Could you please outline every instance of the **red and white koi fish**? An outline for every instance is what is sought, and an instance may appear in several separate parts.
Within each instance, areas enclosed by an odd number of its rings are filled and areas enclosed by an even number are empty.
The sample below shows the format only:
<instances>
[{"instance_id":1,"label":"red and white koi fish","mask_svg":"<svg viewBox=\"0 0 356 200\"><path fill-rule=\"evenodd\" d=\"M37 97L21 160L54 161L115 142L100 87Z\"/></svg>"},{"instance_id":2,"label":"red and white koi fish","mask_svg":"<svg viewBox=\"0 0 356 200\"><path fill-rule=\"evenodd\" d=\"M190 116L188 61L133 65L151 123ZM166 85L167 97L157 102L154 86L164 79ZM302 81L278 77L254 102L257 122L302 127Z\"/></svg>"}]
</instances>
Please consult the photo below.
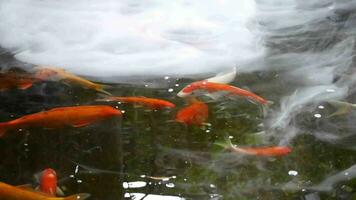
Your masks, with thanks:
<instances>
[{"instance_id":1,"label":"red and white koi fish","mask_svg":"<svg viewBox=\"0 0 356 200\"><path fill-rule=\"evenodd\" d=\"M185 97L190 95L194 92L203 90L209 93L220 92L226 92L230 95L234 95L246 97L260 103L264 105L265 105L269 104L267 100L249 91L233 86L225 84L217 83L206 81L198 81L190 84L181 90L177 95L180 97Z\"/></svg>"},{"instance_id":2,"label":"red and white koi fish","mask_svg":"<svg viewBox=\"0 0 356 200\"><path fill-rule=\"evenodd\" d=\"M98 105L96 106L83 106L63 107L51 109L49 110L27 115L11 121L5 122L0 123L0 137L4 135L6 131L16 129L31 127L42 127L50 129L61 128L66 126L79 127L85 126L95 122L117 116L121 116L122 112L109 106Z\"/></svg>"},{"instance_id":3,"label":"red and white koi fish","mask_svg":"<svg viewBox=\"0 0 356 200\"><path fill-rule=\"evenodd\" d=\"M97 100L100 101L113 101L125 103L131 103L141 105L154 110L166 108L174 108L175 106L174 104L168 101L160 99L143 97L108 97L106 98Z\"/></svg>"}]
</instances>

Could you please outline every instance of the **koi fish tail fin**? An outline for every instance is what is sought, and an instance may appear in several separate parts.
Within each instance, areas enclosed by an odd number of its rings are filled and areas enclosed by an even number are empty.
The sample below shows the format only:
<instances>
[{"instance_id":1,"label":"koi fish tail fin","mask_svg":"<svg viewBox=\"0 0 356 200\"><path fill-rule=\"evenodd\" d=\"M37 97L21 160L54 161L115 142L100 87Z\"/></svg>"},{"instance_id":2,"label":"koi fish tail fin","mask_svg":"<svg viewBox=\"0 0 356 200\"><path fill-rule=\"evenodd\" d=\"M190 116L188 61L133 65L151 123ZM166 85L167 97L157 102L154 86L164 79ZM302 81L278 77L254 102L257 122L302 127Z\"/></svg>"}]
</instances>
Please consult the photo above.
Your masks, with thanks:
<instances>
[{"instance_id":1,"label":"koi fish tail fin","mask_svg":"<svg viewBox=\"0 0 356 200\"><path fill-rule=\"evenodd\" d=\"M233 146L233 144L232 144L230 139L227 137L226 136L223 140L219 140L215 142L214 141L214 145L215 149L219 149L224 148L222 149L227 149Z\"/></svg>"},{"instance_id":2,"label":"koi fish tail fin","mask_svg":"<svg viewBox=\"0 0 356 200\"><path fill-rule=\"evenodd\" d=\"M4 122L2 123L0 123L0 137L3 137L9 128L9 127L8 123Z\"/></svg>"},{"instance_id":3,"label":"koi fish tail fin","mask_svg":"<svg viewBox=\"0 0 356 200\"><path fill-rule=\"evenodd\" d=\"M267 103L263 105L262 106L262 112L264 117L266 117L270 108L274 103L273 101L267 101Z\"/></svg>"},{"instance_id":4,"label":"koi fish tail fin","mask_svg":"<svg viewBox=\"0 0 356 200\"><path fill-rule=\"evenodd\" d=\"M227 84L231 82L235 79L236 75L237 71L236 73L236 68L234 67L231 71L227 72L220 73L213 77L206 79L206 81L211 82Z\"/></svg>"},{"instance_id":5,"label":"koi fish tail fin","mask_svg":"<svg viewBox=\"0 0 356 200\"><path fill-rule=\"evenodd\" d=\"M329 104L335 108L336 108L336 110L328 116L328 118L340 115L344 115L349 113L354 109L356 108L356 105L346 102L338 101L332 100L334 101L328 101L328 105Z\"/></svg>"},{"instance_id":6,"label":"koi fish tail fin","mask_svg":"<svg viewBox=\"0 0 356 200\"><path fill-rule=\"evenodd\" d=\"M272 101L267 101L266 107L267 105L268 107L273 105L275 103Z\"/></svg>"},{"instance_id":7,"label":"koi fish tail fin","mask_svg":"<svg viewBox=\"0 0 356 200\"><path fill-rule=\"evenodd\" d=\"M89 198L91 195L87 193L81 193L73 195L63 198L63 200L83 200Z\"/></svg>"}]
</instances>

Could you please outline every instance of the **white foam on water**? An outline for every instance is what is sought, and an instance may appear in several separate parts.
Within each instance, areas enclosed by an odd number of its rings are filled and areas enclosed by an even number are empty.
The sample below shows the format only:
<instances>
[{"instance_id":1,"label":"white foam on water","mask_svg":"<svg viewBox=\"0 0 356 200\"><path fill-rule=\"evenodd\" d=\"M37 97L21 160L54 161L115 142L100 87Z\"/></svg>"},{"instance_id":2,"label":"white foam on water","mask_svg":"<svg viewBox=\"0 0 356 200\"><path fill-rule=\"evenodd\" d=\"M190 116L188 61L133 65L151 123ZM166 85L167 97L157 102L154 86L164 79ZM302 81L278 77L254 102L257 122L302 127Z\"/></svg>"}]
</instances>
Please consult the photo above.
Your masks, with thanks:
<instances>
[{"instance_id":1,"label":"white foam on water","mask_svg":"<svg viewBox=\"0 0 356 200\"><path fill-rule=\"evenodd\" d=\"M335 2L331 0L324 0L320 1L314 0L306 2L290 0L257 0L257 6L256 19L258 26L259 33L264 39L265 45L267 48L265 58L265 68L277 70L285 83L285 87L290 88L290 91L279 97L279 102L280 108L276 110L271 114L274 116L268 119L269 128L276 129L278 133L271 132L269 136L278 138L280 144L287 144L301 132L295 117L302 113L306 115L319 105L317 104L333 99L343 99L348 93L349 89L355 81L349 78L344 78L346 74L350 73L350 68L354 54L353 50L355 42L354 31L354 27L349 25L355 20L350 15L350 11L344 9L345 7L352 8L353 3L347 0Z\"/></svg>"},{"instance_id":2,"label":"white foam on water","mask_svg":"<svg viewBox=\"0 0 356 200\"><path fill-rule=\"evenodd\" d=\"M248 62L253 59L262 55L263 49L256 41L251 20L254 15L255 9L254 2L249 0L218 0L202 0L196 1L182 0L173 2L161 0L138 1L126 0L121 1L111 0L104 1L86 0L71 1L67 0L54 2L50 0L37 1L21 0L1 1L0 6L0 46L13 51L17 59L34 64L59 66L77 74L97 77L143 75L187 75L218 71L231 68Z\"/></svg>"}]
</instances>

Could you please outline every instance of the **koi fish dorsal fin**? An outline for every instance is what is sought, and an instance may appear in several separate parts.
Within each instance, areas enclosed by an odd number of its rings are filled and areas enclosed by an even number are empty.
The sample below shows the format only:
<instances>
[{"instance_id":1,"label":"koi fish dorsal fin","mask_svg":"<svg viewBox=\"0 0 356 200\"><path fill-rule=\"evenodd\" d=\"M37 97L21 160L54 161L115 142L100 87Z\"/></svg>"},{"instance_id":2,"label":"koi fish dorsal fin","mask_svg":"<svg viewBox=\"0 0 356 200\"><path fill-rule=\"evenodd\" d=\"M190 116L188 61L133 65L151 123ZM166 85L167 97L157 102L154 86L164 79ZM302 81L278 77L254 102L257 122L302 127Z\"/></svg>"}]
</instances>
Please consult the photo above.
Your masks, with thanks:
<instances>
[{"instance_id":1,"label":"koi fish dorsal fin","mask_svg":"<svg viewBox=\"0 0 356 200\"><path fill-rule=\"evenodd\" d=\"M86 199L90 197L90 194L86 193L81 193L73 195L63 198L60 199L67 200L82 200Z\"/></svg>"}]
</instances>

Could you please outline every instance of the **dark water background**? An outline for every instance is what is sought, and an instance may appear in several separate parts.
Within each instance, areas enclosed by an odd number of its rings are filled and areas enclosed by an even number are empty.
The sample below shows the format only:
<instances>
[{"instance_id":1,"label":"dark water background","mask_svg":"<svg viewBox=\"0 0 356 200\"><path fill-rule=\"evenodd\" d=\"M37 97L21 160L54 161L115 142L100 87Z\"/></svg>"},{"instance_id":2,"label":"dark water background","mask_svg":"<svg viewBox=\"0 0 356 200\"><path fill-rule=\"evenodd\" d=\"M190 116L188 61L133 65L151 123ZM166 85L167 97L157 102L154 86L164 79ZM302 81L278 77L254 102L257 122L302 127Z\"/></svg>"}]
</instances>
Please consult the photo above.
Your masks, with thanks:
<instances>
[{"instance_id":1,"label":"dark water background","mask_svg":"<svg viewBox=\"0 0 356 200\"><path fill-rule=\"evenodd\" d=\"M201 127L178 124L173 119L178 109L187 104L184 100L176 96L176 92L194 80L186 79L168 79L162 81L165 87L155 88L126 84L112 85L109 91L116 96L144 96L165 99L177 104L177 109L152 111L144 108L121 104L109 104L125 111L122 119L113 119L80 128L66 128L55 130L47 130L39 128L12 132L6 137L0 139L0 181L15 185L25 184L33 181L33 175L46 168L50 167L56 170L60 180L59 184L67 195L84 191L92 194L91 199L157 199L157 196L139 197L136 193L162 195L161 199L171 199L167 195L189 199L345 199L355 198L355 180L352 176L334 184L331 189L322 191L313 187L328 177L348 168L356 162L356 156L353 149L345 148L346 142L334 145L320 140L309 134L301 134L293 139L289 146L293 149L292 153L284 157L270 158L247 156L222 151L213 143L229 136L234 144L251 146L268 145L276 145L276 141L263 139L263 115L259 106L243 99L231 99L227 98L216 101L208 100L210 126ZM26 90L13 90L0 93L0 120L7 121L28 114L55 107L79 105L96 104L95 99L101 97L96 92L76 86L55 82L41 82ZM278 77L276 72L240 74L232 84L241 87L245 87L266 98L276 102L271 109L278 107L277 97L286 92L272 88L283 88L284 80ZM323 123L330 124L330 120L342 121L353 117L349 115L330 119L318 119L311 117L310 113L302 113L294 120L310 131L323 129ZM1 59L4 63L21 65L4 52ZM146 176L170 177L164 180L154 180ZM333 112L326 103L324 113ZM298 171L297 176L292 171Z\"/></svg>"}]
</instances>

